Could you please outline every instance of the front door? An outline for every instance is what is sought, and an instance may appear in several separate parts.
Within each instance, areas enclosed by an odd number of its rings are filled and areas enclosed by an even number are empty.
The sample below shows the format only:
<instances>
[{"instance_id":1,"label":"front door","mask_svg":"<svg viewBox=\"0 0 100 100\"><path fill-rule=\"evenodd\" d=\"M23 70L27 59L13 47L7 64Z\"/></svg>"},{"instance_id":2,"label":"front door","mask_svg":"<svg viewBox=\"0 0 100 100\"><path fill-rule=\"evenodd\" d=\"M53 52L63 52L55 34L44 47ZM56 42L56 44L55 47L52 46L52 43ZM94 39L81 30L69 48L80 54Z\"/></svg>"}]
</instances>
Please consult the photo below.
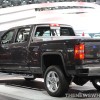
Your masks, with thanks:
<instances>
[{"instance_id":1,"label":"front door","mask_svg":"<svg viewBox=\"0 0 100 100\"><path fill-rule=\"evenodd\" d=\"M4 34L1 38L0 51L0 64L5 65L11 65L12 61L11 48L12 45L14 40L15 33L15 29L12 29L10 30L5 33Z\"/></svg>"},{"instance_id":2,"label":"front door","mask_svg":"<svg viewBox=\"0 0 100 100\"><path fill-rule=\"evenodd\" d=\"M17 69L15 70L21 70L21 71L25 70L29 70L28 66L28 62L29 62L27 58L28 52L28 46L29 42L30 38L29 40L30 36L31 26L26 26L28 27L22 27L18 28L17 34L15 40L15 41L12 46L11 50L12 56L12 61L14 65Z\"/></svg>"}]
</instances>

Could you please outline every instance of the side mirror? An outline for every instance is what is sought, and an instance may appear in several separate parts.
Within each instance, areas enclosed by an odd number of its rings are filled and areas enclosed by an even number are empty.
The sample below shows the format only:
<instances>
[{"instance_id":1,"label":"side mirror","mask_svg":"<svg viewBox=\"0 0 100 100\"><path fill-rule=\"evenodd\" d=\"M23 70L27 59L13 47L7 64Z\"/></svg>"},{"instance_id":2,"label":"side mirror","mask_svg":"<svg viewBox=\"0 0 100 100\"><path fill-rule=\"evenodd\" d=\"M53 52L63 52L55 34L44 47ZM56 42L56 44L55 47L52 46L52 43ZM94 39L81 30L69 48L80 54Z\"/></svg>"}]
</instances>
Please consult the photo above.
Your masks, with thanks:
<instances>
[{"instance_id":1,"label":"side mirror","mask_svg":"<svg viewBox=\"0 0 100 100\"><path fill-rule=\"evenodd\" d=\"M0 47L2 43L2 37L5 32L6 31L0 31Z\"/></svg>"}]
</instances>

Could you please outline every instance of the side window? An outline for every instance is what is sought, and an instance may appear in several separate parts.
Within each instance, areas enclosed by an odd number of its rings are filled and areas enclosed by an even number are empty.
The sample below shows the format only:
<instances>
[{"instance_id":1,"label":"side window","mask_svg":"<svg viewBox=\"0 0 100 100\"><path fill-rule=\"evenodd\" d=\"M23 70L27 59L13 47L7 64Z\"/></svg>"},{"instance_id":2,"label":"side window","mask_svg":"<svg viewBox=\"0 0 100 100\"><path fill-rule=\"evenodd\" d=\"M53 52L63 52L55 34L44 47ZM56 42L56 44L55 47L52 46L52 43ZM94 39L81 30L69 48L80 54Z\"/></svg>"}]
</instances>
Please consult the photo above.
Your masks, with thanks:
<instances>
[{"instance_id":1,"label":"side window","mask_svg":"<svg viewBox=\"0 0 100 100\"><path fill-rule=\"evenodd\" d=\"M25 42L28 40L31 27L23 27L25 28L20 28L18 31L16 39L15 43L16 42L20 42L18 43Z\"/></svg>"},{"instance_id":2,"label":"side window","mask_svg":"<svg viewBox=\"0 0 100 100\"><path fill-rule=\"evenodd\" d=\"M69 27L61 27L60 34L62 36L75 36L73 29Z\"/></svg>"},{"instance_id":3,"label":"side window","mask_svg":"<svg viewBox=\"0 0 100 100\"><path fill-rule=\"evenodd\" d=\"M61 32L61 36L70 36L70 33L68 29L61 29L60 32Z\"/></svg>"},{"instance_id":4,"label":"side window","mask_svg":"<svg viewBox=\"0 0 100 100\"><path fill-rule=\"evenodd\" d=\"M2 36L1 40L2 44L11 43L13 42L13 38L15 30L14 29L7 32Z\"/></svg>"}]
</instances>

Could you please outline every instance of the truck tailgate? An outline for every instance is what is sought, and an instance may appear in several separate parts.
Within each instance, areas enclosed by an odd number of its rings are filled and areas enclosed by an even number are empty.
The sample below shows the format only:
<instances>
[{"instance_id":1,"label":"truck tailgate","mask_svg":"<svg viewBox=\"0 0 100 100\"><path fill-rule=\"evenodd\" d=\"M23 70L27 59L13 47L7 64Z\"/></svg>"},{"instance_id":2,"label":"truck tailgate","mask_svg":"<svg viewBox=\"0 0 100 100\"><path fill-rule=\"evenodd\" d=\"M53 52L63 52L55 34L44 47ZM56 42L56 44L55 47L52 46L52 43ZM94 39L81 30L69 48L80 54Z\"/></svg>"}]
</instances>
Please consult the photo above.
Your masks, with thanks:
<instances>
[{"instance_id":1,"label":"truck tailgate","mask_svg":"<svg viewBox=\"0 0 100 100\"><path fill-rule=\"evenodd\" d=\"M97 41L92 42L94 41L85 42L85 58L100 58L100 39L99 41L95 40Z\"/></svg>"},{"instance_id":2,"label":"truck tailgate","mask_svg":"<svg viewBox=\"0 0 100 100\"><path fill-rule=\"evenodd\" d=\"M95 63L93 62L98 63L100 63L100 40L89 40L85 41L85 60L86 62L84 63Z\"/></svg>"},{"instance_id":3,"label":"truck tailgate","mask_svg":"<svg viewBox=\"0 0 100 100\"><path fill-rule=\"evenodd\" d=\"M85 39L82 41L84 44L84 48L85 46L84 51L84 60L82 60L82 64L84 65L77 67L75 68L79 70L78 71L82 74L90 76L100 76L100 40L89 39Z\"/></svg>"}]
</instances>

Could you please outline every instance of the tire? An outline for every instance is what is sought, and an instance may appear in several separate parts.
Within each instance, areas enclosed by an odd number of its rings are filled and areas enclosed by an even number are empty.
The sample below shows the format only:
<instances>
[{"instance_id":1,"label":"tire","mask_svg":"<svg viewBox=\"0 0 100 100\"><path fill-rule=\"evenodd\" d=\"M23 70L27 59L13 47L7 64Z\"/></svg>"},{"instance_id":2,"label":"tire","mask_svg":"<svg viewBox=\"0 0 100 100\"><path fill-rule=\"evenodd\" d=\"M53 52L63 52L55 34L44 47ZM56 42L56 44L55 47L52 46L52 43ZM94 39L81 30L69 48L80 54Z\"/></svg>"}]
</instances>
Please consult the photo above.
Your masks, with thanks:
<instances>
[{"instance_id":1,"label":"tire","mask_svg":"<svg viewBox=\"0 0 100 100\"><path fill-rule=\"evenodd\" d=\"M68 90L69 86L69 82L67 81L66 80L64 75L62 71L59 67L60 66L52 66L48 67L44 75L44 81L45 87L49 95L56 97L64 96L65 94Z\"/></svg>"},{"instance_id":2,"label":"tire","mask_svg":"<svg viewBox=\"0 0 100 100\"><path fill-rule=\"evenodd\" d=\"M100 79L98 78L96 79L92 79L91 81L94 87L99 91L100 91Z\"/></svg>"}]
</instances>

